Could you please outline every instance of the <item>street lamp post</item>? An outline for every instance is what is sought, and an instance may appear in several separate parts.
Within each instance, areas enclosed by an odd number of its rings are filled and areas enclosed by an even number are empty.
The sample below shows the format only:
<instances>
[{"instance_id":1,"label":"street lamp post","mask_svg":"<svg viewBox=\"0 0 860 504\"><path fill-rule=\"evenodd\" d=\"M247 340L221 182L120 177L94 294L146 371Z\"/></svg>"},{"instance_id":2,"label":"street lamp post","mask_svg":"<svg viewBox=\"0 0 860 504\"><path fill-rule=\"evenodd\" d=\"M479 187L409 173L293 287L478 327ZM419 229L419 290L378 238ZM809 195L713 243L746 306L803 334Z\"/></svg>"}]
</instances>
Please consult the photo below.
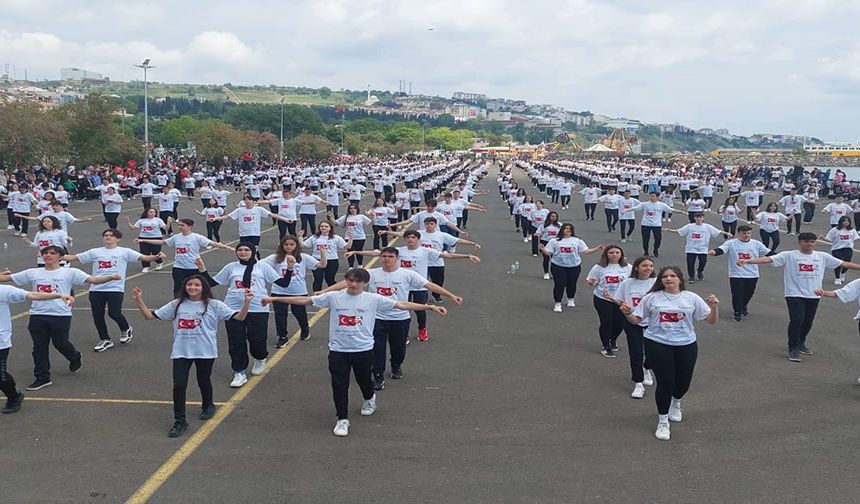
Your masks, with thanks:
<instances>
[{"instance_id":1,"label":"street lamp post","mask_svg":"<svg viewBox=\"0 0 860 504\"><path fill-rule=\"evenodd\" d=\"M149 65L150 59L146 58L141 65L134 65L135 67L142 68L144 72L144 103L145 125L144 123L145 131L144 130L145 138L145 168L148 172L149 166L149 156L148 149L149 145L148 126L148 93L147 74L147 70L156 67Z\"/></svg>"},{"instance_id":2,"label":"street lamp post","mask_svg":"<svg viewBox=\"0 0 860 504\"><path fill-rule=\"evenodd\" d=\"M284 159L284 101L285 97L282 97L280 101L281 108L280 127L280 148L279 152L280 154L279 159L282 163Z\"/></svg>"}]
</instances>

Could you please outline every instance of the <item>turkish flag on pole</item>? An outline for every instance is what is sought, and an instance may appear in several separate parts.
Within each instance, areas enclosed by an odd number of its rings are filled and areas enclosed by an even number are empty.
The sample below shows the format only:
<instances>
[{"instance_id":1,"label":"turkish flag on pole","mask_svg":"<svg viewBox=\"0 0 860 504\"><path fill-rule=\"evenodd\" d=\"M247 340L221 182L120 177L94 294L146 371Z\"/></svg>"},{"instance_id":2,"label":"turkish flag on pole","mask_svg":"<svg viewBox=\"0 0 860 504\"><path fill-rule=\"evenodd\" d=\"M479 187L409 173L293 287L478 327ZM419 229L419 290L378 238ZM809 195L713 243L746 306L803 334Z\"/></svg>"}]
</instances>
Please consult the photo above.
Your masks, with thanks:
<instances>
[{"instance_id":1,"label":"turkish flag on pole","mask_svg":"<svg viewBox=\"0 0 860 504\"><path fill-rule=\"evenodd\" d=\"M346 109L346 105L344 104L340 104L336 109L336 113L341 113Z\"/></svg>"}]
</instances>

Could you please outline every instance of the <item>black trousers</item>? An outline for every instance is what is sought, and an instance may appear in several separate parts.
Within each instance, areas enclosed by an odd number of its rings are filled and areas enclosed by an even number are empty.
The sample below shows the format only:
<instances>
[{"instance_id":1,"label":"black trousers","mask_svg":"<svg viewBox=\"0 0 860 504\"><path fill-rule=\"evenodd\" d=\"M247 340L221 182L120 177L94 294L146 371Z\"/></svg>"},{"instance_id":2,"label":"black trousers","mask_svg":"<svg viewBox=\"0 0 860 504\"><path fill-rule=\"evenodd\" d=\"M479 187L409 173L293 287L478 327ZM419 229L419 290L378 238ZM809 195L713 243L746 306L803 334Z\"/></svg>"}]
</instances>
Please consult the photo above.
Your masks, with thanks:
<instances>
[{"instance_id":1,"label":"black trousers","mask_svg":"<svg viewBox=\"0 0 860 504\"><path fill-rule=\"evenodd\" d=\"M649 366L652 370L656 380L655 400L659 414L664 415L668 414L672 398L682 399L689 389L692 379L697 358L697 342L681 346L670 346L645 338L644 347Z\"/></svg>"},{"instance_id":2,"label":"black trousers","mask_svg":"<svg viewBox=\"0 0 860 504\"><path fill-rule=\"evenodd\" d=\"M621 238L625 239L630 236L633 232L635 228L635 219L620 219L620 228Z\"/></svg>"},{"instance_id":3,"label":"black trousers","mask_svg":"<svg viewBox=\"0 0 860 504\"><path fill-rule=\"evenodd\" d=\"M456 225L462 229L466 229L468 222L469 214L469 210L467 209L463 209L462 211L462 215L461 220Z\"/></svg>"},{"instance_id":4,"label":"black trousers","mask_svg":"<svg viewBox=\"0 0 860 504\"><path fill-rule=\"evenodd\" d=\"M316 229L315 220L316 214L300 214L300 224L305 236L315 233L315 227Z\"/></svg>"},{"instance_id":5,"label":"black trousers","mask_svg":"<svg viewBox=\"0 0 860 504\"><path fill-rule=\"evenodd\" d=\"M553 289L553 298L556 303L560 303L566 292L568 300L574 299L577 287L577 281L581 271L581 266L569 267L564 267L550 262L550 269L553 279L554 286Z\"/></svg>"},{"instance_id":6,"label":"black trousers","mask_svg":"<svg viewBox=\"0 0 860 504\"><path fill-rule=\"evenodd\" d=\"M428 291L424 290L422 291L410 291L408 301L420 304L426 304L428 300ZM418 327L420 329L426 328L427 322L427 315L426 311L415 311Z\"/></svg>"},{"instance_id":7,"label":"black trousers","mask_svg":"<svg viewBox=\"0 0 860 504\"><path fill-rule=\"evenodd\" d=\"M279 231L279 241L288 235L296 235L296 222L289 223L279 220L278 219L277 223Z\"/></svg>"},{"instance_id":8,"label":"black trousers","mask_svg":"<svg viewBox=\"0 0 860 504\"><path fill-rule=\"evenodd\" d=\"M222 221L207 221L206 224L207 233L207 237L209 240L213 240L219 243L221 242L220 233L220 228L222 224Z\"/></svg>"},{"instance_id":9,"label":"black trousers","mask_svg":"<svg viewBox=\"0 0 860 504\"><path fill-rule=\"evenodd\" d=\"M172 272L173 286L174 294L180 291L183 287L185 279L191 276L199 273L199 269L186 269L173 267Z\"/></svg>"},{"instance_id":10,"label":"black trousers","mask_svg":"<svg viewBox=\"0 0 860 504\"><path fill-rule=\"evenodd\" d=\"M239 372L247 369L249 363L248 350L255 359L260 360L267 358L268 354L267 343L267 335L269 314L265 312L249 312L244 320L228 319L225 323L228 339L228 348L231 359L231 366L234 372Z\"/></svg>"},{"instance_id":11,"label":"black trousers","mask_svg":"<svg viewBox=\"0 0 860 504\"><path fill-rule=\"evenodd\" d=\"M594 220L594 215L597 205L596 203L585 203L584 208L585 206L586 219Z\"/></svg>"},{"instance_id":12,"label":"black trousers","mask_svg":"<svg viewBox=\"0 0 860 504\"><path fill-rule=\"evenodd\" d=\"M794 223L796 228L796 232L799 234L801 232L801 228L802 218L801 214L789 214L786 222L787 230L788 234L792 232L792 223Z\"/></svg>"},{"instance_id":13,"label":"black trousers","mask_svg":"<svg viewBox=\"0 0 860 504\"><path fill-rule=\"evenodd\" d=\"M379 235L379 232L387 230L387 226L380 226L372 225L373 235L373 250L382 250L380 249L388 246L389 238L387 234Z\"/></svg>"},{"instance_id":14,"label":"black trousers","mask_svg":"<svg viewBox=\"0 0 860 504\"><path fill-rule=\"evenodd\" d=\"M152 196L142 196L141 200L143 205L143 208L147 210L152 207L151 206Z\"/></svg>"},{"instance_id":15,"label":"black trousers","mask_svg":"<svg viewBox=\"0 0 860 504\"><path fill-rule=\"evenodd\" d=\"M789 324L787 329L788 343L789 350L796 350L805 345L807 336L812 327L820 300L816 298L786 297L786 302L789 314Z\"/></svg>"},{"instance_id":16,"label":"black trousers","mask_svg":"<svg viewBox=\"0 0 860 504\"><path fill-rule=\"evenodd\" d=\"M746 312L748 308L748 304L755 292L758 280L758 278L740 278L730 277L730 287L732 295L733 313L738 314Z\"/></svg>"},{"instance_id":17,"label":"black trousers","mask_svg":"<svg viewBox=\"0 0 860 504\"><path fill-rule=\"evenodd\" d=\"M707 254L690 253L686 253L686 260L688 276L692 280L697 272L699 276L702 276L707 262ZM696 268L696 263L698 260L698 268Z\"/></svg>"},{"instance_id":18,"label":"black trousers","mask_svg":"<svg viewBox=\"0 0 860 504\"><path fill-rule=\"evenodd\" d=\"M853 257L853 250L850 246L845 248L835 249L830 252L833 256L845 262L850 262ZM835 278L840 278L847 270L846 268L839 266L834 268Z\"/></svg>"},{"instance_id":19,"label":"black trousers","mask_svg":"<svg viewBox=\"0 0 860 504\"><path fill-rule=\"evenodd\" d=\"M631 324L625 318L624 323L624 331L626 335L631 371L631 378L634 383L642 383L644 379L644 368L649 368L644 359L644 342L643 333L644 329L642 326Z\"/></svg>"},{"instance_id":20,"label":"black trousers","mask_svg":"<svg viewBox=\"0 0 860 504\"><path fill-rule=\"evenodd\" d=\"M13 215L14 219L13 224L16 230L22 232L23 234L27 234L29 227L29 220L24 218L18 217L17 215ZM31 212L14 212L14 214L21 214L19 215L29 216Z\"/></svg>"},{"instance_id":21,"label":"black trousers","mask_svg":"<svg viewBox=\"0 0 860 504\"><path fill-rule=\"evenodd\" d=\"M7 366L8 356L11 348L7 348L0 350L0 390L5 394L7 398L16 398L19 393L14 378L7 370Z\"/></svg>"},{"instance_id":22,"label":"black trousers","mask_svg":"<svg viewBox=\"0 0 860 504\"><path fill-rule=\"evenodd\" d=\"M129 323L122 313L122 308L124 296L124 292L104 292L89 290L89 298L93 320L100 340L110 340L105 317L105 308L107 308L107 314L119 327L121 331L126 331L129 327Z\"/></svg>"},{"instance_id":23,"label":"black trousers","mask_svg":"<svg viewBox=\"0 0 860 504\"><path fill-rule=\"evenodd\" d=\"M561 195L560 198L560 202L561 206L565 207L569 205L571 199L571 195Z\"/></svg>"},{"instance_id":24,"label":"black trousers","mask_svg":"<svg viewBox=\"0 0 860 504\"><path fill-rule=\"evenodd\" d=\"M549 273L550 257L544 254L541 254L542 258L542 263L543 271L545 274ZM539 240L540 244L544 246L545 248L548 243L548 241L543 240Z\"/></svg>"},{"instance_id":25,"label":"black trousers","mask_svg":"<svg viewBox=\"0 0 860 504\"><path fill-rule=\"evenodd\" d=\"M779 245L780 241L779 231L768 232L761 229L759 229L761 240L766 247L770 248L771 252L775 252Z\"/></svg>"},{"instance_id":26,"label":"black trousers","mask_svg":"<svg viewBox=\"0 0 860 504\"><path fill-rule=\"evenodd\" d=\"M172 227L172 223L168 221L168 218L176 219L175 214L171 211L159 211L159 217L167 226L167 233L173 233Z\"/></svg>"},{"instance_id":27,"label":"black trousers","mask_svg":"<svg viewBox=\"0 0 860 504\"><path fill-rule=\"evenodd\" d=\"M114 212L106 212L105 217L108 224L108 229L117 229L118 222L118 216L121 214Z\"/></svg>"},{"instance_id":28,"label":"black trousers","mask_svg":"<svg viewBox=\"0 0 860 504\"><path fill-rule=\"evenodd\" d=\"M662 226L642 226L640 227L641 231L644 252L647 256L649 249L650 237L653 233L654 241L654 245L653 250L656 255L659 251L659 249L662 242Z\"/></svg>"},{"instance_id":29,"label":"black trousers","mask_svg":"<svg viewBox=\"0 0 860 504\"><path fill-rule=\"evenodd\" d=\"M816 204L812 203L805 202L803 205L803 221L806 223L811 223L814 216Z\"/></svg>"},{"instance_id":30,"label":"black trousers","mask_svg":"<svg viewBox=\"0 0 860 504\"><path fill-rule=\"evenodd\" d=\"M306 306L302 305L281 303L273 303L276 329L276 333L279 338L284 338L288 337L288 311L291 310L299 325L300 329L304 330L308 330L309 326ZM297 297L294 296L272 293L271 297Z\"/></svg>"},{"instance_id":31,"label":"black trousers","mask_svg":"<svg viewBox=\"0 0 860 504\"><path fill-rule=\"evenodd\" d=\"M349 251L362 251L364 248L367 239L353 239ZM356 262L360 265L363 265L364 257L361 255L351 256L347 259L349 268L352 268Z\"/></svg>"},{"instance_id":32,"label":"black trousers","mask_svg":"<svg viewBox=\"0 0 860 504\"><path fill-rule=\"evenodd\" d=\"M611 301L592 296L594 307L598 314L599 320L599 335L603 349L608 349L617 339L624 327L625 318L616 304Z\"/></svg>"},{"instance_id":33,"label":"black trousers","mask_svg":"<svg viewBox=\"0 0 860 504\"><path fill-rule=\"evenodd\" d=\"M608 231L613 231L618 221L619 214L618 209L604 209Z\"/></svg>"},{"instance_id":34,"label":"black trousers","mask_svg":"<svg viewBox=\"0 0 860 504\"><path fill-rule=\"evenodd\" d=\"M69 334L72 316L30 315L28 327L33 343L34 375L36 379L50 380L51 372L49 353L49 342L70 362L80 358L81 354L69 340Z\"/></svg>"},{"instance_id":35,"label":"black trousers","mask_svg":"<svg viewBox=\"0 0 860 504\"><path fill-rule=\"evenodd\" d=\"M202 404L202 409L206 409L209 406L213 405L213 388L211 380L211 376L215 359L194 359L178 358L172 360L173 366L173 399L174 417L176 421L186 422L186 395L190 372L193 363L196 367L196 374L198 386L201 392Z\"/></svg>"},{"instance_id":36,"label":"black trousers","mask_svg":"<svg viewBox=\"0 0 860 504\"><path fill-rule=\"evenodd\" d=\"M374 356L373 349L361 352L342 352L330 351L328 357L328 366L331 377L332 392L338 420L349 418L348 410L349 402L349 381L351 370L365 400L372 398L374 394L372 380L372 369Z\"/></svg>"},{"instance_id":37,"label":"black trousers","mask_svg":"<svg viewBox=\"0 0 860 504\"><path fill-rule=\"evenodd\" d=\"M406 342L408 335L411 318L401 320L384 320L376 319L373 332L374 338L374 360L372 370L374 374L382 374L386 369L387 346L390 347L390 360L392 369L396 369L400 368L405 358L406 352Z\"/></svg>"},{"instance_id":38,"label":"black trousers","mask_svg":"<svg viewBox=\"0 0 860 504\"><path fill-rule=\"evenodd\" d=\"M162 247L161 245L157 245L145 243L139 243L139 250L141 254L148 255L156 255L161 251ZM151 263L149 262L142 262L142 267L150 267ZM163 259L159 258L154 261L159 264L163 263Z\"/></svg>"},{"instance_id":39,"label":"black trousers","mask_svg":"<svg viewBox=\"0 0 860 504\"><path fill-rule=\"evenodd\" d=\"M327 212L331 212L336 220L339 216L339 206L335 205L326 205Z\"/></svg>"},{"instance_id":40,"label":"black trousers","mask_svg":"<svg viewBox=\"0 0 860 504\"><path fill-rule=\"evenodd\" d=\"M445 266L428 266L428 276L430 281L440 286L440 287L444 285L445 277ZM441 299L440 295L436 293L432 293L433 298L437 301Z\"/></svg>"},{"instance_id":41,"label":"black trousers","mask_svg":"<svg viewBox=\"0 0 860 504\"><path fill-rule=\"evenodd\" d=\"M723 231L726 232L730 233L735 236L737 230L738 222L736 219L735 221L731 222L721 221Z\"/></svg>"},{"instance_id":42,"label":"black trousers","mask_svg":"<svg viewBox=\"0 0 860 504\"><path fill-rule=\"evenodd\" d=\"M322 289L323 279L328 287L336 283L335 279L339 266L339 259L328 259L326 269L317 268L313 270L313 277L312 288L314 292L316 292Z\"/></svg>"}]
</instances>

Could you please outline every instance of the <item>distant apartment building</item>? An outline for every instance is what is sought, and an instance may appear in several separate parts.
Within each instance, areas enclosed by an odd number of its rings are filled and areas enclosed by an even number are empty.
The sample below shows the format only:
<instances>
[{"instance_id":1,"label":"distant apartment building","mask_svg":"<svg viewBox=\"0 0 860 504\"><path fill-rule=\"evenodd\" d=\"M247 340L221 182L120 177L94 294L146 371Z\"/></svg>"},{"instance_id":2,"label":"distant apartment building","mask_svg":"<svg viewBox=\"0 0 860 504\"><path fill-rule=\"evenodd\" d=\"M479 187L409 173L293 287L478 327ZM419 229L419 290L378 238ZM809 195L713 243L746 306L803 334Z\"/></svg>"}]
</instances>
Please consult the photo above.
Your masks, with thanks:
<instances>
[{"instance_id":1,"label":"distant apartment building","mask_svg":"<svg viewBox=\"0 0 860 504\"><path fill-rule=\"evenodd\" d=\"M504 122L511 121L511 112L488 111L487 116L487 121L502 121Z\"/></svg>"},{"instance_id":2,"label":"distant apartment building","mask_svg":"<svg viewBox=\"0 0 860 504\"><path fill-rule=\"evenodd\" d=\"M473 101L486 101L486 95L482 94L474 93L458 92L454 92L452 100Z\"/></svg>"},{"instance_id":3,"label":"distant apartment building","mask_svg":"<svg viewBox=\"0 0 860 504\"><path fill-rule=\"evenodd\" d=\"M474 105L462 103L456 103L450 107L450 113L456 121L466 121L474 119L485 119L487 114L486 109Z\"/></svg>"},{"instance_id":4,"label":"distant apartment building","mask_svg":"<svg viewBox=\"0 0 860 504\"><path fill-rule=\"evenodd\" d=\"M605 127L615 129L622 129L630 131L635 131L639 129L642 125L641 121L622 118L614 118L606 121L604 125Z\"/></svg>"},{"instance_id":5,"label":"distant apartment building","mask_svg":"<svg viewBox=\"0 0 860 504\"><path fill-rule=\"evenodd\" d=\"M72 67L68 67L66 68L61 68L61 80L66 81L82 81L86 80L97 81L103 81L108 80L100 73Z\"/></svg>"}]
</instances>

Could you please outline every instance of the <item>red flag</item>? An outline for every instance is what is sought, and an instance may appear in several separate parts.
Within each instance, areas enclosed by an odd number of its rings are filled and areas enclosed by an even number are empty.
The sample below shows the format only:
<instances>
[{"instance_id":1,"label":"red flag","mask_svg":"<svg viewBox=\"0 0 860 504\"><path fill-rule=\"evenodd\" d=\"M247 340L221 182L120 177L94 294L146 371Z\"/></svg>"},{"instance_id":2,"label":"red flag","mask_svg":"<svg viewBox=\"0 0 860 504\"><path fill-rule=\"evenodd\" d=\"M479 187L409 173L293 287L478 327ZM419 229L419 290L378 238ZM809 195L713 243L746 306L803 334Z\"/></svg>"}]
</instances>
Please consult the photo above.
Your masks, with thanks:
<instances>
[{"instance_id":1,"label":"red flag","mask_svg":"<svg viewBox=\"0 0 860 504\"><path fill-rule=\"evenodd\" d=\"M377 294L384 296L392 296L395 294L396 290L395 288L389 287L377 287Z\"/></svg>"},{"instance_id":2,"label":"red flag","mask_svg":"<svg viewBox=\"0 0 860 504\"><path fill-rule=\"evenodd\" d=\"M673 323L681 321L684 317L682 313L660 312L659 315L659 322L664 323Z\"/></svg>"},{"instance_id":3,"label":"red flag","mask_svg":"<svg viewBox=\"0 0 860 504\"><path fill-rule=\"evenodd\" d=\"M336 109L336 113L341 113L346 109L346 105L344 104L340 104Z\"/></svg>"},{"instance_id":4,"label":"red flag","mask_svg":"<svg viewBox=\"0 0 860 504\"><path fill-rule=\"evenodd\" d=\"M195 329L197 326L196 320L192 319L186 319L179 318L177 321L177 329Z\"/></svg>"},{"instance_id":5,"label":"red flag","mask_svg":"<svg viewBox=\"0 0 860 504\"><path fill-rule=\"evenodd\" d=\"M356 326L361 324L361 317L353 315L338 315L338 326Z\"/></svg>"}]
</instances>

